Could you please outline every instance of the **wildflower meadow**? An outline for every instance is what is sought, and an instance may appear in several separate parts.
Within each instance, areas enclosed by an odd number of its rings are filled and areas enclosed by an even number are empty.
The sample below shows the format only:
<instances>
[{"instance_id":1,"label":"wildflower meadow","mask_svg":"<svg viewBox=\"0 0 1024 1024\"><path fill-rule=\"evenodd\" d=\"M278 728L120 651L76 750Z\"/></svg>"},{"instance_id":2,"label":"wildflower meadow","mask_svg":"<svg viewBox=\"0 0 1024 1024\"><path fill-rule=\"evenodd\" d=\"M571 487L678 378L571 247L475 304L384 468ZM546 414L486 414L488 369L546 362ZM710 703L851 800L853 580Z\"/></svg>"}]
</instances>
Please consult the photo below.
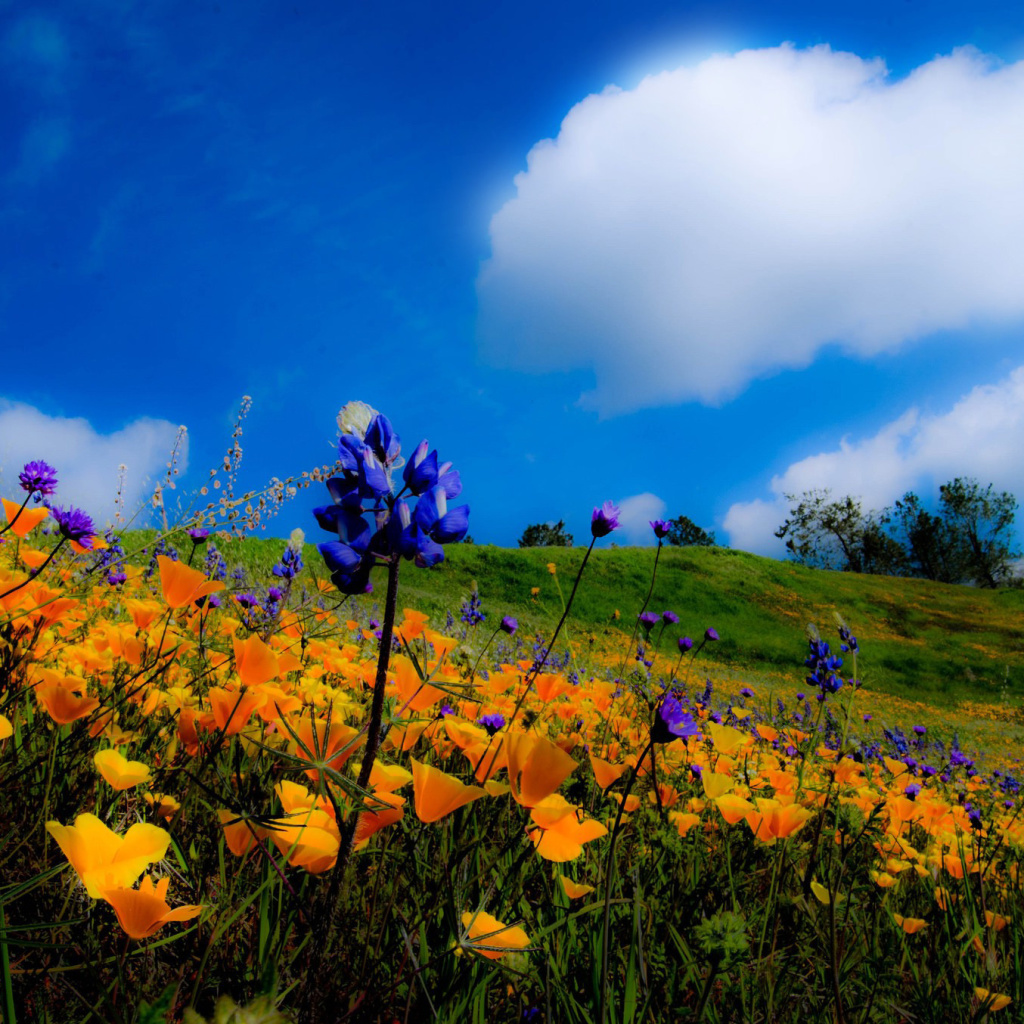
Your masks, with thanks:
<instances>
[{"instance_id":1,"label":"wildflower meadow","mask_svg":"<svg viewBox=\"0 0 1024 1024\"><path fill-rule=\"evenodd\" d=\"M652 605L667 522L650 523L657 546L645 602L619 609L602 643L581 643L572 618L595 551L613 542L620 511L609 501L593 510L589 544L550 563L554 626L536 640L501 601L530 602L530 581L517 594L473 593L443 618L410 605L402 588L438 568L469 532L472 483L424 441L406 453L391 420L358 402L341 410L337 462L271 489L298 492L299 531L273 546L271 569L228 563L223 531L259 522L265 498L217 499L173 526L157 495L158 534L98 529L84 511L60 504L60 468L32 461L3 496L0 559L0 999L7 1024L18 1022L562 1022L919 1022L1024 1020L1020 750L962 741L954 726L875 720L870 647L851 618L792 623L793 671L776 688L771 676L715 678L721 624Z\"/></svg>"}]
</instances>

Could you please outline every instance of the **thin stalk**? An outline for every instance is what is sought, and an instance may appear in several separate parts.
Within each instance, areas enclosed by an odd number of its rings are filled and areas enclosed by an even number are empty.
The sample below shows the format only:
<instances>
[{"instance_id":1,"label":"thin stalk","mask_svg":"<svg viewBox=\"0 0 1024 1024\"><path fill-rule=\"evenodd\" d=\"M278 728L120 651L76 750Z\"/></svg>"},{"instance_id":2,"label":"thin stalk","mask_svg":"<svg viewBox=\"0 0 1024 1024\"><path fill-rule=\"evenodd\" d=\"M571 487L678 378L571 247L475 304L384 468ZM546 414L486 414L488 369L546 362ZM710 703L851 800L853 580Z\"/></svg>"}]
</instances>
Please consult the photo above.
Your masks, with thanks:
<instances>
[{"instance_id":1,"label":"thin stalk","mask_svg":"<svg viewBox=\"0 0 1024 1024\"><path fill-rule=\"evenodd\" d=\"M659 537L649 590L640 611L637 616L634 625L629 644L624 655L618 674L621 678L625 670L626 663L632 651L639 626L640 618L646 610L648 604L653 594L653 590L655 585L658 563L663 545L663 542Z\"/></svg>"}]
</instances>

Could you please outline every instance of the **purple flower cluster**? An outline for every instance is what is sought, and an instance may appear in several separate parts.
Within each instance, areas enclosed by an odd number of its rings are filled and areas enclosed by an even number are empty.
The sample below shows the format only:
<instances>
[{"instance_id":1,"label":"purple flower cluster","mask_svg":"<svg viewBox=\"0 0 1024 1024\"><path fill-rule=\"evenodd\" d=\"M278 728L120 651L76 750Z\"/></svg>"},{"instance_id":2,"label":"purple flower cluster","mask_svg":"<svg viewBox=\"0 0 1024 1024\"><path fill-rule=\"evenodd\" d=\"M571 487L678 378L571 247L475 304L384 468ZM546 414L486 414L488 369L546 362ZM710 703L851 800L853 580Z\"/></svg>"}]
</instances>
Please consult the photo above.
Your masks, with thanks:
<instances>
[{"instance_id":1,"label":"purple flower cluster","mask_svg":"<svg viewBox=\"0 0 1024 1024\"><path fill-rule=\"evenodd\" d=\"M51 508L51 514L57 523L60 535L71 541L76 542L85 548L91 549L93 542L94 526L91 517L81 510L70 506L66 509L58 506Z\"/></svg>"},{"instance_id":2,"label":"purple flower cluster","mask_svg":"<svg viewBox=\"0 0 1024 1024\"><path fill-rule=\"evenodd\" d=\"M402 488L394 494L393 473L402 466L400 439L388 419L380 413L373 413L364 431L343 415L348 432L343 433L338 444L340 475L326 481L333 504L313 509L320 527L337 535L337 540L318 545L333 582L346 595L370 591L369 572L396 554L426 568L437 564L445 558L442 545L462 540L468 529L469 505L449 509L448 502L461 494L462 483L451 463L439 464L437 451L428 451L427 441L422 441L404 467ZM407 494L418 499L413 509L403 497Z\"/></svg>"},{"instance_id":3,"label":"purple flower cluster","mask_svg":"<svg viewBox=\"0 0 1024 1024\"><path fill-rule=\"evenodd\" d=\"M685 710L681 701L670 691L662 699L657 709L651 731L651 740L656 743L667 743L677 739L687 739L700 736L700 731L691 714Z\"/></svg>"},{"instance_id":4,"label":"purple flower cluster","mask_svg":"<svg viewBox=\"0 0 1024 1024\"><path fill-rule=\"evenodd\" d=\"M57 479L56 470L44 461L39 460L27 462L19 476L20 487L31 495L35 494L40 497L45 497L53 494L57 487Z\"/></svg>"},{"instance_id":5,"label":"purple flower cluster","mask_svg":"<svg viewBox=\"0 0 1024 1024\"><path fill-rule=\"evenodd\" d=\"M605 537L620 526L619 518L620 510L611 500L604 502L600 508L594 508L592 516L591 531L594 538Z\"/></svg>"}]
</instances>

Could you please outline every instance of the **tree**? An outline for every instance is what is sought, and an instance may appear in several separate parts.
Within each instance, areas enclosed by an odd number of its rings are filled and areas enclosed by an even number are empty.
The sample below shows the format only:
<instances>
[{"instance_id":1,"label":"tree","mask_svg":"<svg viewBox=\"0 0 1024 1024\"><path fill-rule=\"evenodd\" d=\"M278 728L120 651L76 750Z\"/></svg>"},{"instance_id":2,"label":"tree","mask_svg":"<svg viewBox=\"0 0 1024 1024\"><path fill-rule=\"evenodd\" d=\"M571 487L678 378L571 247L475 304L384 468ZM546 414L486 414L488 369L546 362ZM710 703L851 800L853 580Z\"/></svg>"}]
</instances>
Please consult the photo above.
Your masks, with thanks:
<instances>
[{"instance_id":1,"label":"tree","mask_svg":"<svg viewBox=\"0 0 1024 1024\"><path fill-rule=\"evenodd\" d=\"M1013 546L1012 530L1018 505L1016 498L1008 492L996 493L991 483L983 489L975 479L959 477L940 487L940 512L949 530L954 534L964 577L983 587L994 588L1009 581L1013 576L1013 562L1021 557L1021 551Z\"/></svg>"},{"instance_id":2,"label":"tree","mask_svg":"<svg viewBox=\"0 0 1024 1024\"><path fill-rule=\"evenodd\" d=\"M955 533L944 519L927 511L923 506L920 497L913 492L908 492L883 514L881 519L889 528L890 534L903 550L905 575L949 583L958 583L963 579L964 569Z\"/></svg>"},{"instance_id":3,"label":"tree","mask_svg":"<svg viewBox=\"0 0 1024 1024\"><path fill-rule=\"evenodd\" d=\"M666 536L669 544L680 546L717 546L714 532L707 532L697 525L688 516L682 515L669 521L669 530Z\"/></svg>"},{"instance_id":4,"label":"tree","mask_svg":"<svg viewBox=\"0 0 1024 1024\"><path fill-rule=\"evenodd\" d=\"M786 540L786 547L797 562L820 568L859 572L863 571L863 539L870 520L863 512L860 501L849 496L833 500L828 488L807 491L799 496L787 493L786 497L792 504L789 517L775 533L776 537Z\"/></svg>"},{"instance_id":5,"label":"tree","mask_svg":"<svg viewBox=\"0 0 1024 1024\"><path fill-rule=\"evenodd\" d=\"M518 542L519 548L552 546L573 547L573 536L566 531L564 521L560 520L556 524L546 523L529 525L524 531Z\"/></svg>"}]
</instances>

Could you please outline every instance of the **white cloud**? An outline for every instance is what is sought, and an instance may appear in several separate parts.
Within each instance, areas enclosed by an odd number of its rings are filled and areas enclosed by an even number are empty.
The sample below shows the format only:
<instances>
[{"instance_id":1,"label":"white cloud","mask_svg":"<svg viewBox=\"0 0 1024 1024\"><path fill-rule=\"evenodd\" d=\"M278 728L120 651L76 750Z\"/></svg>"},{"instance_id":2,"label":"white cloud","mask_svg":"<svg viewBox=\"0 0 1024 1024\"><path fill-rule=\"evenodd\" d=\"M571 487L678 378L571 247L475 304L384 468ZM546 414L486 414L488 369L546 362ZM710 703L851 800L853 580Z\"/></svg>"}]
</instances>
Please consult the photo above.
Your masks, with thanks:
<instances>
[{"instance_id":1,"label":"white cloud","mask_svg":"<svg viewBox=\"0 0 1024 1024\"><path fill-rule=\"evenodd\" d=\"M16 498L20 493L17 476L25 462L42 459L56 468L59 482L53 501L61 505L73 504L84 509L101 526L113 521L120 464L127 466L124 496L126 514L130 517L164 475L178 427L165 420L141 418L110 434L99 434L86 419L49 416L32 406L0 399L0 488L5 497ZM178 465L182 474L187 466L187 438Z\"/></svg>"},{"instance_id":2,"label":"white cloud","mask_svg":"<svg viewBox=\"0 0 1024 1024\"><path fill-rule=\"evenodd\" d=\"M1024 451L1019 443L1024 429L1024 365L997 384L975 387L944 414L925 416L912 408L871 437L857 441L842 440L838 449L814 454L790 465L782 474L773 477L770 484L771 497L732 504L723 522L733 547L769 555L782 555L784 545L772 535L785 519L790 507L784 496L827 487L837 496L849 494L861 497L865 509L881 509L909 490L915 490L927 501L940 485L958 476L974 477L984 485L991 483L1024 499Z\"/></svg>"},{"instance_id":3,"label":"white cloud","mask_svg":"<svg viewBox=\"0 0 1024 1024\"><path fill-rule=\"evenodd\" d=\"M613 534L612 539L616 540L620 538L627 543L635 545L644 545L654 543L653 532L649 524L653 520L663 518L667 507L665 501L649 491L628 497L616 502L620 510L619 520L621 533Z\"/></svg>"},{"instance_id":4,"label":"white cloud","mask_svg":"<svg viewBox=\"0 0 1024 1024\"><path fill-rule=\"evenodd\" d=\"M693 399L714 404L735 394L757 376L810 364L824 344L837 343L853 355L867 357L935 331L1024 315L1024 62L1002 66L968 48L934 59L900 81L887 81L885 64L821 47L800 51L788 46L724 56L648 77L629 92L612 87L577 104L564 119L558 137L535 144L516 183L517 193L491 221L492 255L478 276L480 346L495 364L534 371L591 369L597 385L582 401L605 414Z\"/></svg>"}]
</instances>

